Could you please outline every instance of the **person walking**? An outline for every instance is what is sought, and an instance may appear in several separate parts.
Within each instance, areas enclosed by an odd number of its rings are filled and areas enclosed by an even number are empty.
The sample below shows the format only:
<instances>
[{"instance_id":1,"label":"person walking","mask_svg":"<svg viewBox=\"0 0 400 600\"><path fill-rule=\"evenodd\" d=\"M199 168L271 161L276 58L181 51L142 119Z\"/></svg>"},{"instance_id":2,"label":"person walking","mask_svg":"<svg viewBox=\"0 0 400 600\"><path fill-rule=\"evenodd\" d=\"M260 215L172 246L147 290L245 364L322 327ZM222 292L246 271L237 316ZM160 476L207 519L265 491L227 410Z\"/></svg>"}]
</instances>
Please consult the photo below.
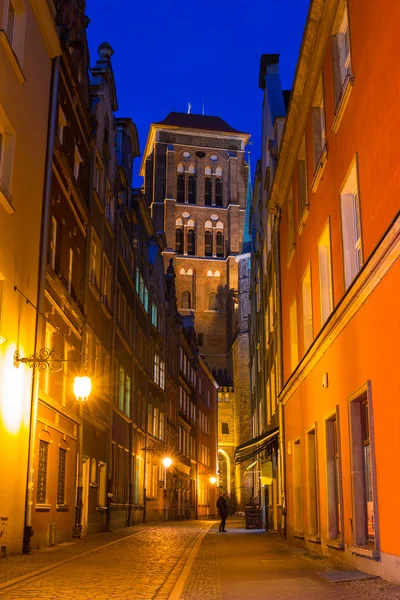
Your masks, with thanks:
<instances>
[{"instance_id":1,"label":"person walking","mask_svg":"<svg viewBox=\"0 0 400 600\"><path fill-rule=\"evenodd\" d=\"M217 501L216 505L219 510L219 515L220 513L221 520L219 528L219 532L226 532L227 530L225 529L226 519L228 515L228 502L225 493L221 493Z\"/></svg>"}]
</instances>

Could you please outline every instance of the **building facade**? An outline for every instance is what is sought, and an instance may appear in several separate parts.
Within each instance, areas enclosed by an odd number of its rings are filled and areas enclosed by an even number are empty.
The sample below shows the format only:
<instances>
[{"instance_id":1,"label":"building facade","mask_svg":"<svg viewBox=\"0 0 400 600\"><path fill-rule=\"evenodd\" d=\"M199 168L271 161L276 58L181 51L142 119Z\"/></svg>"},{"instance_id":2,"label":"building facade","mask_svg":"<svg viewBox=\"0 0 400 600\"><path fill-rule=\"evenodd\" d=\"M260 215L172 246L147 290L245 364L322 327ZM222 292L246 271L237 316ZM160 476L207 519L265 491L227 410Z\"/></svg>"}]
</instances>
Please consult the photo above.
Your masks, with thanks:
<instances>
[{"instance_id":1,"label":"building facade","mask_svg":"<svg viewBox=\"0 0 400 600\"><path fill-rule=\"evenodd\" d=\"M173 257L176 276L176 289L178 308L182 315L194 313L197 339L201 355L213 373L219 385L229 389L228 395L230 420L234 438L228 438L220 420L219 428L220 469L227 473L223 486L231 497L231 507L237 509L237 493L241 488L241 481L236 479L234 447L243 441L240 428L235 432L234 420L235 410L239 415L249 396L249 392L235 395L235 368L232 350L237 317L238 264L236 260L241 251L246 199L247 168L244 152L249 136L235 130L221 119L216 117L171 112L162 122L151 125L143 158L141 173L145 179L145 195L157 233L165 238L164 258L166 266ZM248 348L244 343L236 353L236 364L248 364Z\"/></svg>"},{"instance_id":2,"label":"building facade","mask_svg":"<svg viewBox=\"0 0 400 600\"><path fill-rule=\"evenodd\" d=\"M32 418L32 372L27 365L17 362L13 358L23 358L35 352L35 336L37 320L38 284L42 210L44 191L48 117L51 105L52 81L61 50L56 29L54 7L51 2L18 3L13 0L0 0L0 224L1 234L0 267L0 362L1 378L0 401L0 437L3 449L2 468L2 482L0 486L0 553L21 551L26 503L26 483L29 459L32 449L30 445L30 429Z\"/></svg>"},{"instance_id":3,"label":"building facade","mask_svg":"<svg viewBox=\"0 0 400 600\"><path fill-rule=\"evenodd\" d=\"M390 142L398 120L393 102L397 89L397 79L384 76L380 65L391 62L391 49L396 39L399 7L391 2L383 12L375 2L327 1L311 2L269 201L269 211L280 217L275 223L279 235L283 348L283 385L278 398L284 410L287 510L287 538L303 542L307 548L343 559L362 570L399 582L399 521L394 517L398 501L389 464L400 448L397 432L399 383L395 375L397 353L392 349L400 325L396 300L400 281L398 176L399 148ZM374 110L378 93L379 111Z\"/></svg>"}]
</instances>

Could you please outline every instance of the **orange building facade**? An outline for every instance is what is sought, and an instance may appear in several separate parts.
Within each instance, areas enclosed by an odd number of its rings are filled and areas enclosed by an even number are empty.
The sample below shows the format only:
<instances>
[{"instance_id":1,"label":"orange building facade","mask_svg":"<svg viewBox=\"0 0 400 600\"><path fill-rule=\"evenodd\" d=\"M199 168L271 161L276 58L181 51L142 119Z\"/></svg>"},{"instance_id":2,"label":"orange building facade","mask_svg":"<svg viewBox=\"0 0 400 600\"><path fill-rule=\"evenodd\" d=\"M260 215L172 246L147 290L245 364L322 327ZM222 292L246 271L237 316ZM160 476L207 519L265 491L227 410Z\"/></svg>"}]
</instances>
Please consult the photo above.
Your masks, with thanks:
<instances>
[{"instance_id":1,"label":"orange building facade","mask_svg":"<svg viewBox=\"0 0 400 600\"><path fill-rule=\"evenodd\" d=\"M396 104L400 79L390 75L400 10L397 2L386 2L384 7L370 0L361 3L354 0L311 1L281 144L276 171L268 203L270 212L276 215L274 235L279 235L283 350L283 386L278 397L283 406L286 476L287 536L290 541L303 540L306 548L345 560L360 569L399 583L400 532L398 483L391 466L400 449L399 423L400 419L397 339L400 332L398 297L400 285L400 202L397 190L400 182L400 147L395 138L400 119Z\"/></svg>"}]
</instances>

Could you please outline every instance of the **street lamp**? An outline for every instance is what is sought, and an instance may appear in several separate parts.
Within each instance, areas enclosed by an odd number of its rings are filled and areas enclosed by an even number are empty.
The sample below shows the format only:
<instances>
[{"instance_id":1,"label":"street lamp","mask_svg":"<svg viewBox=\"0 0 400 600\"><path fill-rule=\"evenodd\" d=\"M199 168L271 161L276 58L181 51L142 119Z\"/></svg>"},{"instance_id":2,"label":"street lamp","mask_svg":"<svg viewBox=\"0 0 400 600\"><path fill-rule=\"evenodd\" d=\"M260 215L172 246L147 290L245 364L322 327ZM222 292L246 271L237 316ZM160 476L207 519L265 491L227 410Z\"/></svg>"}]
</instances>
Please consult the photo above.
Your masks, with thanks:
<instances>
[{"instance_id":1,"label":"street lamp","mask_svg":"<svg viewBox=\"0 0 400 600\"><path fill-rule=\"evenodd\" d=\"M166 468L170 467L172 463L172 459L168 457L164 457L162 462L163 462L164 467Z\"/></svg>"},{"instance_id":2,"label":"street lamp","mask_svg":"<svg viewBox=\"0 0 400 600\"><path fill-rule=\"evenodd\" d=\"M217 481L216 477L212 476L211 478L210 476L210 482L213 486L214 485L218 482Z\"/></svg>"},{"instance_id":3,"label":"street lamp","mask_svg":"<svg viewBox=\"0 0 400 600\"><path fill-rule=\"evenodd\" d=\"M74 385L73 387L76 398L78 401L83 402L87 401L90 394L92 385L90 377L84 376L77 376L74 380Z\"/></svg>"}]
</instances>

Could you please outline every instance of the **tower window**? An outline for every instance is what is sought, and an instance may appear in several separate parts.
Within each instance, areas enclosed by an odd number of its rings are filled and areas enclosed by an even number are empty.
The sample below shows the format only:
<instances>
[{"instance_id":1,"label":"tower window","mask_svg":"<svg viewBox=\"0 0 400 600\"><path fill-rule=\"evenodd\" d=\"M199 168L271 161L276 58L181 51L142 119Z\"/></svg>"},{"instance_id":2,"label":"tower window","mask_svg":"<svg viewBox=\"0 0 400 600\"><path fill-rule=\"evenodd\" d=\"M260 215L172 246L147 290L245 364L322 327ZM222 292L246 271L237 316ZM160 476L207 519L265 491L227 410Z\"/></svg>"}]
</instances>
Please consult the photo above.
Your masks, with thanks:
<instances>
[{"instance_id":1,"label":"tower window","mask_svg":"<svg viewBox=\"0 0 400 600\"><path fill-rule=\"evenodd\" d=\"M209 310L217 310L217 295L215 292L211 292L209 295Z\"/></svg>"},{"instance_id":2,"label":"tower window","mask_svg":"<svg viewBox=\"0 0 400 600\"><path fill-rule=\"evenodd\" d=\"M221 257L224 256L224 236L222 231L218 231L216 235L216 252L217 256Z\"/></svg>"},{"instance_id":3,"label":"tower window","mask_svg":"<svg viewBox=\"0 0 400 600\"><path fill-rule=\"evenodd\" d=\"M212 200L212 185L211 178L206 176L205 181L205 205L211 206Z\"/></svg>"},{"instance_id":4,"label":"tower window","mask_svg":"<svg viewBox=\"0 0 400 600\"><path fill-rule=\"evenodd\" d=\"M181 302L181 307L184 309L190 309L191 307L191 295L189 291L185 291L182 293Z\"/></svg>"},{"instance_id":5,"label":"tower window","mask_svg":"<svg viewBox=\"0 0 400 600\"><path fill-rule=\"evenodd\" d=\"M176 228L175 249L175 251L179 254L183 254L184 248L184 244L183 229L179 227L180 228Z\"/></svg>"},{"instance_id":6,"label":"tower window","mask_svg":"<svg viewBox=\"0 0 400 600\"><path fill-rule=\"evenodd\" d=\"M177 177L177 202L184 202L184 196L185 186L184 175L180 172Z\"/></svg>"},{"instance_id":7,"label":"tower window","mask_svg":"<svg viewBox=\"0 0 400 600\"><path fill-rule=\"evenodd\" d=\"M217 206L223 206L222 187L222 181L220 178L216 178L215 183L215 202Z\"/></svg>"},{"instance_id":8,"label":"tower window","mask_svg":"<svg viewBox=\"0 0 400 600\"><path fill-rule=\"evenodd\" d=\"M208 230L206 230L205 235L205 256L212 256L213 243L213 239L212 232Z\"/></svg>"},{"instance_id":9,"label":"tower window","mask_svg":"<svg viewBox=\"0 0 400 600\"><path fill-rule=\"evenodd\" d=\"M195 176L193 175L189 175L188 180L188 202L191 204L195 204L196 200L195 180Z\"/></svg>"},{"instance_id":10,"label":"tower window","mask_svg":"<svg viewBox=\"0 0 400 600\"><path fill-rule=\"evenodd\" d=\"M229 434L229 425L230 424L222 422L224 423L221 423L222 427L222 434Z\"/></svg>"},{"instance_id":11,"label":"tower window","mask_svg":"<svg viewBox=\"0 0 400 600\"><path fill-rule=\"evenodd\" d=\"M194 229L189 229L187 235L187 249L188 255L195 255L195 234Z\"/></svg>"}]
</instances>

